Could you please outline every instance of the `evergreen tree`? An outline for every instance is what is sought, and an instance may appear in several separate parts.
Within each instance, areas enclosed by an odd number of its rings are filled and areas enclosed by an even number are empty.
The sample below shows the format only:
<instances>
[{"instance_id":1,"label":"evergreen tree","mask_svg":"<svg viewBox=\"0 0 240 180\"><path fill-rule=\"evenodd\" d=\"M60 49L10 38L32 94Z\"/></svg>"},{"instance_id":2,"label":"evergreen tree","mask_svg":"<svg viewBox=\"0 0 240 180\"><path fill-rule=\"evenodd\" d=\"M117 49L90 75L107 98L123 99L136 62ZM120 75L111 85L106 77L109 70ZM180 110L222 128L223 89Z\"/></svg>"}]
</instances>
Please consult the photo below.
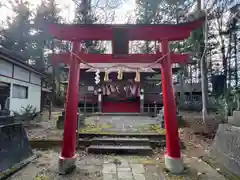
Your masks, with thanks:
<instances>
[{"instance_id":1,"label":"evergreen tree","mask_svg":"<svg viewBox=\"0 0 240 180\"><path fill-rule=\"evenodd\" d=\"M79 24L92 24L96 23L98 19L97 18L92 9L91 0L75 0L76 7L74 23ZM96 41L86 40L88 41L84 41L84 44L87 49L89 53L102 53L106 50L100 48L99 43L100 42Z\"/></svg>"},{"instance_id":2,"label":"evergreen tree","mask_svg":"<svg viewBox=\"0 0 240 180\"><path fill-rule=\"evenodd\" d=\"M170 5L166 4L164 0L157 0L159 1L153 0L137 0L137 15L136 13L137 18L136 23L139 24L165 24L163 23L172 24L177 24L182 22L186 22L187 20L185 13L189 7L192 3L187 1L185 4L180 6L176 5L168 6ZM141 51L144 53L149 53L154 52L156 47L155 48L156 43L151 43L147 41L147 42L144 43L143 47L141 47ZM189 47L186 42L182 42L184 43L171 43L169 47L173 50L183 51L188 47Z\"/></svg>"},{"instance_id":3,"label":"evergreen tree","mask_svg":"<svg viewBox=\"0 0 240 180\"><path fill-rule=\"evenodd\" d=\"M47 86L52 88L52 96L51 100L53 104L56 104L58 100L62 100L61 95L62 95L60 87L60 83L63 79L64 73L63 69L58 65L59 66L51 66L51 63L48 55L49 53L53 53L58 50L63 51L67 51L66 44L61 41L59 41L50 36L45 26L46 23L59 23L62 21L62 17L59 15L61 10L56 2L56 0L45 0L37 7L36 14L36 15L34 19L34 25L35 23L34 30L35 32L32 37L33 41L34 53L32 53L32 59L34 59L36 67L41 68L41 69L46 71L49 66L52 71L51 73L46 73L48 74L48 78L46 82L45 82Z\"/></svg>"},{"instance_id":4,"label":"evergreen tree","mask_svg":"<svg viewBox=\"0 0 240 180\"><path fill-rule=\"evenodd\" d=\"M191 4L192 3L187 1L184 5L178 6L180 5L172 5L170 6L163 1L164 0L159 1L151 0L138 0L137 3L137 23L140 24L161 24L165 23L170 24L176 24L184 22L188 21L187 20L185 13ZM186 39L185 41L179 42L170 42L170 50L174 52L189 52L191 47L192 47ZM181 66L179 73L180 89L180 104L181 106L184 102L184 75L188 75L185 73L187 72L185 66ZM142 53L149 53L156 52L156 50L160 47L158 47L156 42L152 42L146 41L140 48Z\"/></svg>"},{"instance_id":5,"label":"evergreen tree","mask_svg":"<svg viewBox=\"0 0 240 180\"><path fill-rule=\"evenodd\" d=\"M20 0L13 0L8 2L10 6L9 8L12 9L13 12L15 16L13 17L8 17L7 24L7 29L2 30L1 45L4 47L20 55L27 61L29 60L29 51L30 53L32 46L31 48L30 27L30 23L32 15L28 2L23 0L19 1ZM2 4L5 5L7 4Z\"/></svg>"},{"instance_id":6,"label":"evergreen tree","mask_svg":"<svg viewBox=\"0 0 240 180\"><path fill-rule=\"evenodd\" d=\"M163 16L159 13L160 11L159 6L164 2L161 0L162 1L150 0L138 0L136 1L137 5L137 12L136 17L137 15L136 23L139 24L157 24L162 20ZM149 41L145 41L141 46L140 44L140 51L143 53L150 53L154 51L154 43L150 43Z\"/></svg>"},{"instance_id":7,"label":"evergreen tree","mask_svg":"<svg viewBox=\"0 0 240 180\"><path fill-rule=\"evenodd\" d=\"M32 42L33 50L31 58L34 60L36 67L43 69L48 64L49 64L47 57L47 52L50 52L57 48L58 49L64 49L61 42L59 41L54 40L49 34L46 29L45 26L46 23L57 23L61 22L62 19L60 15L59 16L60 10L57 5L55 1L56 0L45 0L41 2L36 11L36 15L34 19L34 25L35 23L34 29L34 33L32 36Z\"/></svg>"}]
</instances>

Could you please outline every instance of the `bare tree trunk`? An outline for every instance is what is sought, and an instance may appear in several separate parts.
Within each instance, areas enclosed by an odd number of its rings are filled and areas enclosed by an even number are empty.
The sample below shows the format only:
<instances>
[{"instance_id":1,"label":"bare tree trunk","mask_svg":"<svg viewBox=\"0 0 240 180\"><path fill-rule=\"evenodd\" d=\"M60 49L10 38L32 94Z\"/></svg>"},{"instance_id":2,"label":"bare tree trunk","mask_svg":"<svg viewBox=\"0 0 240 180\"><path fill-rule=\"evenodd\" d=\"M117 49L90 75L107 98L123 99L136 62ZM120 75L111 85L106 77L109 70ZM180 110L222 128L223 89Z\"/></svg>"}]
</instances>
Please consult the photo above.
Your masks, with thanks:
<instances>
[{"instance_id":1,"label":"bare tree trunk","mask_svg":"<svg viewBox=\"0 0 240 180\"><path fill-rule=\"evenodd\" d=\"M202 57L200 64L201 62L201 74L202 90L202 116L204 124L206 124L207 120L207 115L208 111L207 113L208 101L208 85L207 70L208 72L206 63L205 58L205 57ZM203 53L202 55L204 55Z\"/></svg>"},{"instance_id":2,"label":"bare tree trunk","mask_svg":"<svg viewBox=\"0 0 240 180\"><path fill-rule=\"evenodd\" d=\"M210 76L212 79L213 71L212 65L213 67L212 60L212 50L210 50L210 52L209 56L210 54L209 59L210 63L209 61L210 71Z\"/></svg>"},{"instance_id":3,"label":"bare tree trunk","mask_svg":"<svg viewBox=\"0 0 240 180\"><path fill-rule=\"evenodd\" d=\"M190 82L190 92L189 97L190 95L190 101L192 101L192 96L193 92L192 94L193 90L193 87L192 89L193 84L193 80L192 71L192 65L189 66Z\"/></svg>"},{"instance_id":4,"label":"bare tree trunk","mask_svg":"<svg viewBox=\"0 0 240 180\"><path fill-rule=\"evenodd\" d=\"M179 81L180 85L180 106L181 108L184 104L184 99L185 101L184 94L185 96L184 89L184 74L183 69L184 71L184 66L182 65L180 65L180 79L179 77L180 83Z\"/></svg>"},{"instance_id":5,"label":"bare tree trunk","mask_svg":"<svg viewBox=\"0 0 240 180\"><path fill-rule=\"evenodd\" d=\"M201 74L201 78L202 96L202 113L203 123L206 124L207 122L207 118L208 96L208 78L207 74L208 74L207 66L205 56L205 45L204 41L205 37L204 33L206 29L205 24L202 28L202 33L201 31L202 37L200 41L200 58L201 56L200 62ZM201 0L199 0L197 1L198 5L198 9L201 10L202 10L201 4Z\"/></svg>"},{"instance_id":6,"label":"bare tree trunk","mask_svg":"<svg viewBox=\"0 0 240 180\"><path fill-rule=\"evenodd\" d=\"M221 43L222 45L221 50L223 62L223 68L225 80L224 83L224 93L228 92L227 91L227 71L228 73L227 68L227 58L225 54L225 45L222 35L220 35Z\"/></svg>"},{"instance_id":7,"label":"bare tree trunk","mask_svg":"<svg viewBox=\"0 0 240 180\"><path fill-rule=\"evenodd\" d=\"M184 89L184 65L182 64L180 64L180 73L179 77L180 75L179 79L180 83L179 81L180 87L180 104L179 102L180 107L183 107L185 98L184 99L185 94ZM179 24L179 20L178 5L176 8L176 23ZM177 42L177 48L180 54L180 50L181 51L179 42Z\"/></svg>"},{"instance_id":8,"label":"bare tree trunk","mask_svg":"<svg viewBox=\"0 0 240 180\"><path fill-rule=\"evenodd\" d=\"M227 56L228 62L228 78L229 76L228 81L228 87L231 87L232 77L231 61L231 57L232 43L231 45L232 41L231 43L232 39L232 32L230 31L229 35L229 39L228 52Z\"/></svg>"},{"instance_id":9,"label":"bare tree trunk","mask_svg":"<svg viewBox=\"0 0 240 180\"><path fill-rule=\"evenodd\" d=\"M55 71L55 67L53 65L52 67L52 89L50 101L49 106L49 119L51 119L52 115L52 111L55 99L56 88L55 81L55 75L56 75ZM54 40L52 40L51 47L52 52L54 55Z\"/></svg>"},{"instance_id":10,"label":"bare tree trunk","mask_svg":"<svg viewBox=\"0 0 240 180\"><path fill-rule=\"evenodd\" d=\"M234 36L234 55L235 67L235 71L234 69L235 73L234 71L235 82L235 86L238 87L238 68L237 53L237 34L235 31Z\"/></svg>"}]
</instances>

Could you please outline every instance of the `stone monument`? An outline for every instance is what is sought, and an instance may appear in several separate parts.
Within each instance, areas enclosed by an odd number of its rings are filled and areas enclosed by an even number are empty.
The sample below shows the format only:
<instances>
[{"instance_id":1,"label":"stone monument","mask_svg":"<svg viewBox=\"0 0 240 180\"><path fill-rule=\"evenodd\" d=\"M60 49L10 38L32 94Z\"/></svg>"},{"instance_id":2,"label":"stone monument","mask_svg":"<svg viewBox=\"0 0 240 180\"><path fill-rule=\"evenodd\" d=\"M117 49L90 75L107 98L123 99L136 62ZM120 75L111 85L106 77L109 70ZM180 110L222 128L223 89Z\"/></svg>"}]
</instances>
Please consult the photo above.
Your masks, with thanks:
<instances>
[{"instance_id":1,"label":"stone monument","mask_svg":"<svg viewBox=\"0 0 240 180\"><path fill-rule=\"evenodd\" d=\"M235 92L234 100L237 105L237 109L233 111L233 116L229 116L228 119L228 123L231 125L235 126L240 127L240 90L238 89L236 89Z\"/></svg>"},{"instance_id":2,"label":"stone monument","mask_svg":"<svg viewBox=\"0 0 240 180\"><path fill-rule=\"evenodd\" d=\"M160 128L164 128L164 105L157 115L157 121L160 125Z\"/></svg>"},{"instance_id":3,"label":"stone monument","mask_svg":"<svg viewBox=\"0 0 240 180\"><path fill-rule=\"evenodd\" d=\"M237 94L235 100L237 101L238 107L234 112L233 110L233 116L229 117L228 118L228 123L224 124L220 124L219 126L212 145L208 155L209 155L211 162L214 161L214 163L222 167L223 171L232 173L233 176L240 177L240 124L240 109L239 104L240 106L239 100L240 102L239 95L239 91L235 93Z\"/></svg>"}]
</instances>

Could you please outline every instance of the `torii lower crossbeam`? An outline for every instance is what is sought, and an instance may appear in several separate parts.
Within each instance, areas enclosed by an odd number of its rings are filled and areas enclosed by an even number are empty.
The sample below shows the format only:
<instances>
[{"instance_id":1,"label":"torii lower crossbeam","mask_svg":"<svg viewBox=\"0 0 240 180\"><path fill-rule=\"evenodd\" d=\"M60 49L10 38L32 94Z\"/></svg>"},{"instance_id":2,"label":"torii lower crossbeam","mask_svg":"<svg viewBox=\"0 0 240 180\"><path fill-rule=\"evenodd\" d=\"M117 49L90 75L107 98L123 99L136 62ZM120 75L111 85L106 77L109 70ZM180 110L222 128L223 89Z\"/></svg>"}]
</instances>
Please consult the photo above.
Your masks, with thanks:
<instances>
[{"instance_id":1,"label":"torii lower crossbeam","mask_svg":"<svg viewBox=\"0 0 240 180\"><path fill-rule=\"evenodd\" d=\"M130 54L126 56L115 58L114 58L112 54L88 54L80 52L76 54L75 55L80 59L78 59L80 64L82 60L87 63L152 63L156 62L159 58L163 57L165 55L161 52L160 52L156 54ZM71 54L72 53L60 53L58 54L52 54L51 57L52 64L57 64L62 63L67 64L71 63L69 61ZM180 63L186 64L189 59L189 55L187 54L181 54L169 52L169 56L171 60L171 63ZM161 62L162 61L157 62L160 64Z\"/></svg>"}]
</instances>

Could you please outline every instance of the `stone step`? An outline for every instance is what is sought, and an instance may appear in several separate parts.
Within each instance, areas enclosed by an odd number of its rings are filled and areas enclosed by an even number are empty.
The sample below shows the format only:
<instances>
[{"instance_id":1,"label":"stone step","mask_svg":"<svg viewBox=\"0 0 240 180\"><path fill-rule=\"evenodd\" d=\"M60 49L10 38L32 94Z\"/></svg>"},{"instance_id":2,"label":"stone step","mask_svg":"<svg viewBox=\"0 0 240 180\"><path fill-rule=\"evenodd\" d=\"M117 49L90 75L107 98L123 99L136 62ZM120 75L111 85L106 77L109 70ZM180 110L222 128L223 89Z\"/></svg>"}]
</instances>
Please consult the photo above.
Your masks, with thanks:
<instances>
[{"instance_id":1,"label":"stone step","mask_svg":"<svg viewBox=\"0 0 240 180\"><path fill-rule=\"evenodd\" d=\"M152 148L149 146L120 146L102 145L90 145L88 148L88 153L105 154L127 154L144 155L149 155L153 153Z\"/></svg>"},{"instance_id":2,"label":"stone step","mask_svg":"<svg viewBox=\"0 0 240 180\"><path fill-rule=\"evenodd\" d=\"M92 116L146 116L148 117L152 115L151 113L105 113L98 112L94 113L84 113L85 115L89 117Z\"/></svg>"},{"instance_id":3,"label":"stone step","mask_svg":"<svg viewBox=\"0 0 240 180\"><path fill-rule=\"evenodd\" d=\"M150 144L150 142L148 138L138 138L116 137L96 137L92 139L91 140L91 145L104 145L121 146L149 146Z\"/></svg>"},{"instance_id":4,"label":"stone step","mask_svg":"<svg viewBox=\"0 0 240 180\"><path fill-rule=\"evenodd\" d=\"M113 138L117 137L120 138L147 138L151 140L149 141L155 140L153 141L158 141L165 140L165 135L163 135L156 133L119 133L119 132L108 134L110 133L83 133L77 132L78 138L87 138L91 139L97 137L108 137Z\"/></svg>"}]
</instances>

